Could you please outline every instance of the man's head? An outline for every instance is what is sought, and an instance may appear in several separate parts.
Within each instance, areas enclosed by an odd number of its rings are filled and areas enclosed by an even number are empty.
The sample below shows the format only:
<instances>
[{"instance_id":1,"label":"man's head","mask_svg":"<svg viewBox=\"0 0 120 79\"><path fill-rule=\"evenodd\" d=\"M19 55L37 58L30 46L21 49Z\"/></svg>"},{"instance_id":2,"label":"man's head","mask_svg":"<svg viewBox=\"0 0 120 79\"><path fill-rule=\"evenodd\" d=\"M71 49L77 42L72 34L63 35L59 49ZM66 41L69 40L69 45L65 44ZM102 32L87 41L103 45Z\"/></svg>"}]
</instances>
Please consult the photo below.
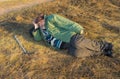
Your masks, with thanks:
<instances>
[{"instance_id":1,"label":"man's head","mask_svg":"<svg viewBox=\"0 0 120 79\"><path fill-rule=\"evenodd\" d=\"M35 18L35 23L39 23L40 21L44 20L44 14L40 13L36 19Z\"/></svg>"}]
</instances>

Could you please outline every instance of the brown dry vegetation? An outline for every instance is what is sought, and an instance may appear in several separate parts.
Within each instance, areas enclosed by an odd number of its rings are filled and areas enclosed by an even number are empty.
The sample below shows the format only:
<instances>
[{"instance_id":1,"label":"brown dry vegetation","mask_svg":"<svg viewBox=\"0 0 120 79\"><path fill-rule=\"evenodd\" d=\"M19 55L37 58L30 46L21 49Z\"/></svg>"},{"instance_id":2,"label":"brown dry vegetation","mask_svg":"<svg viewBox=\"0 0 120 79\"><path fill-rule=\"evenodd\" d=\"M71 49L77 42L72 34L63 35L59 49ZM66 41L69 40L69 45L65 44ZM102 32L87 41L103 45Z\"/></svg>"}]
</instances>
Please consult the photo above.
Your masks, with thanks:
<instances>
[{"instance_id":1,"label":"brown dry vegetation","mask_svg":"<svg viewBox=\"0 0 120 79\"><path fill-rule=\"evenodd\" d=\"M17 12L13 12L9 13L6 15L0 16L0 69L0 78L3 79L120 79L120 4L119 6L120 1L118 0L56 0L51 2L50 2L39 5L34 6L34 7L21 10ZM75 58L67 54L67 51L64 51L56 50L50 47L50 48L42 42L44 41L39 42L35 42L30 36L28 32L29 28L33 27L32 26L31 22L34 17L41 12L42 12L46 14L51 14L56 13L72 20L82 25L85 29L85 36L92 39L102 39L113 43L115 56L114 58L111 58L103 56L84 58ZM22 51L12 36L17 35L21 42L27 50L33 54L28 55L22 54Z\"/></svg>"}]
</instances>

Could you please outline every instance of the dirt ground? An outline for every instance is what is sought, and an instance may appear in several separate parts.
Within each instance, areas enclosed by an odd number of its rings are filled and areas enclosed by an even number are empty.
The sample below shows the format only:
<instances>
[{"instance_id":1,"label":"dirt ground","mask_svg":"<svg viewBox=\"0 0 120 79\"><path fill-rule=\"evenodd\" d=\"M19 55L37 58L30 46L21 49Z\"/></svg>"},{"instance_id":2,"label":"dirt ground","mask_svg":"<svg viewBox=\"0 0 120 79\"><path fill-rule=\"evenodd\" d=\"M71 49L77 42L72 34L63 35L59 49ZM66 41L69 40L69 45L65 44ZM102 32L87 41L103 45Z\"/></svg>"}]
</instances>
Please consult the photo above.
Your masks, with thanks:
<instances>
[{"instance_id":1,"label":"dirt ground","mask_svg":"<svg viewBox=\"0 0 120 79\"><path fill-rule=\"evenodd\" d=\"M8 2L10 3L7 2L9 6L9 8L6 4L3 8L3 6L0 6L0 15L13 11L23 9L21 8L31 7L35 5L49 1L53 1L51 0L36 0L30 1L16 5L9 5L12 1L13 0L10 1ZM1 0L0 2L4 2L9 0ZM14 2L15 1L13 1L13 2Z\"/></svg>"}]
</instances>

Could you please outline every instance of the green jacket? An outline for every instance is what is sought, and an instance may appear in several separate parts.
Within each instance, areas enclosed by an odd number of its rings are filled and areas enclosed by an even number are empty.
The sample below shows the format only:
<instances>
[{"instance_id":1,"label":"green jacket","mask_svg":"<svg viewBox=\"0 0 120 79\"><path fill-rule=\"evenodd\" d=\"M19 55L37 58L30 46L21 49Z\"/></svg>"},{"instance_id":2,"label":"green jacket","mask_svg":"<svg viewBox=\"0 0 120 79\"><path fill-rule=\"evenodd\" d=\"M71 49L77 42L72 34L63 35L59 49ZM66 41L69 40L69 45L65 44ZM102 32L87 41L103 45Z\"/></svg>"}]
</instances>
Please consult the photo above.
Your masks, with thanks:
<instances>
[{"instance_id":1,"label":"green jacket","mask_svg":"<svg viewBox=\"0 0 120 79\"><path fill-rule=\"evenodd\" d=\"M70 42L71 37L75 34L77 33L81 34L83 31L83 27L77 23L63 17L59 15L55 14L52 14L45 17L45 26L49 33L56 38L61 40L65 42ZM40 30L36 30L38 31L33 31L33 35L35 40L38 41L39 41L43 38L42 37Z\"/></svg>"}]
</instances>

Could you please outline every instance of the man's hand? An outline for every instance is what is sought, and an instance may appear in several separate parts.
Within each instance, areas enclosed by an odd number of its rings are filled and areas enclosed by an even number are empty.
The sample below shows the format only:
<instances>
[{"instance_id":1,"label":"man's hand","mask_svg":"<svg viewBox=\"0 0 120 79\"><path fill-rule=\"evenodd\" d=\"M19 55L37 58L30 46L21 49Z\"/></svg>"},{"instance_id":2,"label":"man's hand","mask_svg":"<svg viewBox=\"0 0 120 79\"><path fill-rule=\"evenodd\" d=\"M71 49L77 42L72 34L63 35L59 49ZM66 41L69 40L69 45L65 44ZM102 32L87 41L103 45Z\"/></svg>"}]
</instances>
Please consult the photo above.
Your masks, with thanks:
<instances>
[{"instance_id":1,"label":"man's hand","mask_svg":"<svg viewBox=\"0 0 120 79\"><path fill-rule=\"evenodd\" d=\"M80 34L83 34L84 32L85 31L81 30Z\"/></svg>"},{"instance_id":2,"label":"man's hand","mask_svg":"<svg viewBox=\"0 0 120 79\"><path fill-rule=\"evenodd\" d=\"M39 28L38 24L35 23L35 21L32 22L34 26L34 30L35 29Z\"/></svg>"}]
</instances>

